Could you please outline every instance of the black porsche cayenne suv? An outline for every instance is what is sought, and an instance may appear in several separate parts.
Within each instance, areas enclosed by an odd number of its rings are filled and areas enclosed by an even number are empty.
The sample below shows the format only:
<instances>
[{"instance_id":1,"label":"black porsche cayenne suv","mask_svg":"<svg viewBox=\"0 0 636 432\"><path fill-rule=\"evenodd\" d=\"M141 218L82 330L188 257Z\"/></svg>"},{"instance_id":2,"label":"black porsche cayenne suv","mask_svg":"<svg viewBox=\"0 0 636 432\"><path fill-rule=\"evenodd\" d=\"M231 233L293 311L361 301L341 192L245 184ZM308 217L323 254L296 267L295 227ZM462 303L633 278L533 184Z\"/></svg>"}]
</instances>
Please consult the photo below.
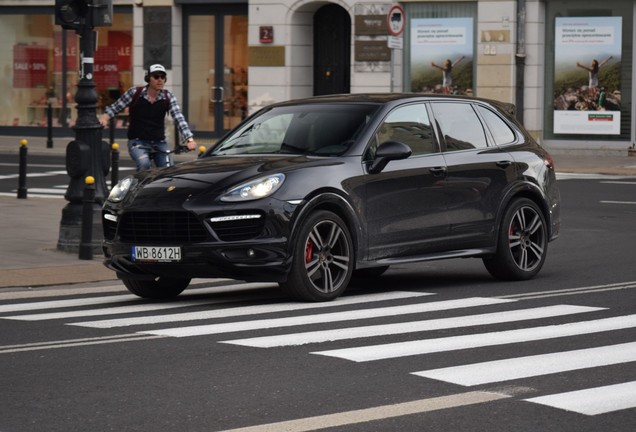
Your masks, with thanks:
<instances>
[{"instance_id":1,"label":"black porsche cayenne suv","mask_svg":"<svg viewBox=\"0 0 636 432\"><path fill-rule=\"evenodd\" d=\"M253 114L196 160L166 168L149 170L123 179L111 191L103 207L105 265L114 270L130 291L140 297L167 298L180 294L194 278L222 277L250 281L276 281L293 298L308 301L332 300L344 292L352 277L379 276L393 264L459 257L477 257L495 278L518 281L535 277L546 260L548 243L558 237L560 226L560 199L552 160L515 119L513 105L481 99L417 94L362 94L317 97L274 104Z\"/></svg>"}]
</instances>

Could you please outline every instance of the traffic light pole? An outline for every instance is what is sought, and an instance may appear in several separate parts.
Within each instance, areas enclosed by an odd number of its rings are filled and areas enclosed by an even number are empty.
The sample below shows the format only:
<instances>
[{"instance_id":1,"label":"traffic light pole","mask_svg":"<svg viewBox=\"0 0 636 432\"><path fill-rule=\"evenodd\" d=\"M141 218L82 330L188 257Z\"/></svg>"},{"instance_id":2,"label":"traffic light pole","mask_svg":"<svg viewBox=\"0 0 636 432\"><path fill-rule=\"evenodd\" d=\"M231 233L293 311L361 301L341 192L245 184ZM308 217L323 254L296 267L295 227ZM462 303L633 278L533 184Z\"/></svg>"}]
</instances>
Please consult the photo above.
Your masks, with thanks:
<instances>
[{"instance_id":1,"label":"traffic light pole","mask_svg":"<svg viewBox=\"0 0 636 432\"><path fill-rule=\"evenodd\" d=\"M62 211L57 249L67 252L79 252L82 227L83 198L85 186L85 178L91 175L95 180L95 195L93 207L93 231L92 242L94 251L100 251L103 237L101 225L101 206L107 195L105 177L110 168L109 149L108 143L102 141L102 127L97 118L98 97L94 80L94 65L95 33L91 27L84 25L77 29L80 40L81 63L80 68L80 79L75 99L77 106L78 114L75 126L75 139L67 145L66 154L67 172L71 178L64 198L69 202Z\"/></svg>"}]
</instances>

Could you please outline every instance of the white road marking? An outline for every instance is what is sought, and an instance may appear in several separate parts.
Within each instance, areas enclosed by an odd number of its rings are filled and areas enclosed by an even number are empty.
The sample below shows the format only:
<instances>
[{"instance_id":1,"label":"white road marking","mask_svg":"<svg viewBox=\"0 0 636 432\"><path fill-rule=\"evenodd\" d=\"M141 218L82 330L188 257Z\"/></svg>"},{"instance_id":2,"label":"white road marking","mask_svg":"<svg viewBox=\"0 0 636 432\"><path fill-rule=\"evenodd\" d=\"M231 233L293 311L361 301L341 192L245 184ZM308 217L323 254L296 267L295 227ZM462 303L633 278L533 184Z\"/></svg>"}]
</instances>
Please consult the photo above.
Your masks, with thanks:
<instances>
[{"instance_id":1,"label":"white road marking","mask_svg":"<svg viewBox=\"0 0 636 432\"><path fill-rule=\"evenodd\" d=\"M115 303L125 301L134 301L136 298L130 294L126 295L117 295L102 297L79 298L75 299L56 300L35 302L0 305L0 313L9 313L33 310L60 308L97 305L102 304Z\"/></svg>"},{"instance_id":2,"label":"white road marking","mask_svg":"<svg viewBox=\"0 0 636 432\"><path fill-rule=\"evenodd\" d=\"M144 305L152 306L155 305L164 305L169 307L181 307L185 303L181 299L186 299L190 295L194 295L231 292L242 289L275 287L270 283L250 284L238 284L227 287L231 289L215 288L208 288L193 290L181 296L180 299L169 303L164 302L154 303L147 300L143 300L131 294L82 298L21 303L0 305L0 313L9 313L36 310L77 307L124 302L145 302ZM223 299L200 299L199 304L210 302L208 301L225 300ZM20 319L20 316L0 317L1 318ZM244 300L246 296L233 298L233 300ZM115 311L118 307L112 307L105 310ZM32 318L26 320L37 320L35 314ZM92 314L87 310L89 316Z\"/></svg>"},{"instance_id":3,"label":"white road marking","mask_svg":"<svg viewBox=\"0 0 636 432\"><path fill-rule=\"evenodd\" d=\"M73 339L69 340L55 341L27 344L18 345L0 346L0 354L5 354L29 351L44 350L83 346L97 345L124 342L128 342L161 338L161 336L143 336L136 334L125 334L123 335L117 335L93 338Z\"/></svg>"},{"instance_id":4,"label":"white road marking","mask_svg":"<svg viewBox=\"0 0 636 432\"><path fill-rule=\"evenodd\" d=\"M277 328L322 323L339 322L418 313L499 304L514 301L510 300L487 298L468 298L463 299L389 307L355 310L273 319L267 319L228 323L172 328L141 332L139 333L176 337L185 337L236 332L269 328Z\"/></svg>"},{"instance_id":5,"label":"white road marking","mask_svg":"<svg viewBox=\"0 0 636 432\"><path fill-rule=\"evenodd\" d=\"M298 333L259 337L222 341L222 343L263 348L299 345L332 341L401 334L485 325L512 322L596 311L605 309L603 308L563 305L543 307L521 310L515 310L475 315L391 324L344 328L320 331Z\"/></svg>"},{"instance_id":6,"label":"white road marking","mask_svg":"<svg viewBox=\"0 0 636 432\"><path fill-rule=\"evenodd\" d=\"M30 195L31 193L40 194L64 195L66 191L66 188L62 189L63 188L28 188L28 194Z\"/></svg>"},{"instance_id":7,"label":"white road marking","mask_svg":"<svg viewBox=\"0 0 636 432\"><path fill-rule=\"evenodd\" d=\"M51 194L32 194L27 191L27 196L30 198L44 198L59 199L63 199L64 197L63 195ZM11 193L1 192L0 191L0 196L12 197L16 198L16 192Z\"/></svg>"},{"instance_id":8,"label":"white road marking","mask_svg":"<svg viewBox=\"0 0 636 432\"><path fill-rule=\"evenodd\" d=\"M557 180L568 180L572 179L581 180L616 180L629 179L634 177L633 175L611 174L582 173L578 173L558 172L557 170L556 176Z\"/></svg>"},{"instance_id":9,"label":"white road marking","mask_svg":"<svg viewBox=\"0 0 636 432\"><path fill-rule=\"evenodd\" d=\"M507 395L485 392L469 392L389 405L375 407L293 420L247 427L223 431L224 432L303 432L344 426L410 415L483 403L509 398Z\"/></svg>"},{"instance_id":10,"label":"white road marking","mask_svg":"<svg viewBox=\"0 0 636 432\"><path fill-rule=\"evenodd\" d=\"M330 307L409 298L435 295L430 293L406 292L397 291L384 293L340 297L332 302L324 303L311 303L289 302L259 305L238 307L224 309L194 312L155 316L137 317L74 323L69 325L96 328L109 328L172 322L178 322L211 319L281 312L300 310L309 310L326 308Z\"/></svg>"},{"instance_id":11,"label":"white road marking","mask_svg":"<svg viewBox=\"0 0 636 432\"><path fill-rule=\"evenodd\" d=\"M586 415L597 415L636 407L636 381L599 387L576 391L525 399L526 401L543 405L575 412Z\"/></svg>"},{"instance_id":12,"label":"white road marking","mask_svg":"<svg viewBox=\"0 0 636 432\"><path fill-rule=\"evenodd\" d=\"M635 205L636 203L636 201L617 201L601 200L600 203L605 204L610 204L629 205Z\"/></svg>"},{"instance_id":13,"label":"white road marking","mask_svg":"<svg viewBox=\"0 0 636 432\"><path fill-rule=\"evenodd\" d=\"M498 298L519 299L533 299L572 295L576 295L589 293L593 293L624 289L632 289L636 288L636 281L630 281L632 282L627 282L599 285L566 289L545 291L524 293L501 296Z\"/></svg>"},{"instance_id":14,"label":"white road marking","mask_svg":"<svg viewBox=\"0 0 636 432\"><path fill-rule=\"evenodd\" d=\"M414 372L414 375L467 386L506 381L510 380L551 374L556 373L632 362L636 362L636 342L539 355L513 358L479 363Z\"/></svg>"},{"instance_id":15,"label":"white road marking","mask_svg":"<svg viewBox=\"0 0 636 432\"><path fill-rule=\"evenodd\" d=\"M636 327L636 314L617 317L549 326L528 328L496 332L466 335L442 338L366 346L333 350L313 352L314 354L340 358L357 362L362 362L416 355L482 347L526 342L610 331Z\"/></svg>"}]
</instances>

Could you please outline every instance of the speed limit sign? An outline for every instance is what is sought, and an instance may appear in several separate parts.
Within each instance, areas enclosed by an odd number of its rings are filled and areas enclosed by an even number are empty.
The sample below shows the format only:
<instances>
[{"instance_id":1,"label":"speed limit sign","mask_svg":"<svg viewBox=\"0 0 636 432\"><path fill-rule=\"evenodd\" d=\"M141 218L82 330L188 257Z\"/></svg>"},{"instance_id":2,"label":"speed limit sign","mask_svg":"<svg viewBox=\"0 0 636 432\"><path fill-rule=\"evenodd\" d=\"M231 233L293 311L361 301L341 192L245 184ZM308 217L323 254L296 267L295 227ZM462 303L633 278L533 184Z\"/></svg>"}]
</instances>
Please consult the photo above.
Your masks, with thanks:
<instances>
[{"instance_id":1,"label":"speed limit sign","mask_svg":"<svg viewBox=\"0 0 636 432\"><path fill-rule=\"evenodd\" d=\"M404 29L405 22L404 9L399 5L395 5L391 7L387 16L387 21L389 34L393 36L397 36L401 35Z\"/></svg>"}]
</instances>

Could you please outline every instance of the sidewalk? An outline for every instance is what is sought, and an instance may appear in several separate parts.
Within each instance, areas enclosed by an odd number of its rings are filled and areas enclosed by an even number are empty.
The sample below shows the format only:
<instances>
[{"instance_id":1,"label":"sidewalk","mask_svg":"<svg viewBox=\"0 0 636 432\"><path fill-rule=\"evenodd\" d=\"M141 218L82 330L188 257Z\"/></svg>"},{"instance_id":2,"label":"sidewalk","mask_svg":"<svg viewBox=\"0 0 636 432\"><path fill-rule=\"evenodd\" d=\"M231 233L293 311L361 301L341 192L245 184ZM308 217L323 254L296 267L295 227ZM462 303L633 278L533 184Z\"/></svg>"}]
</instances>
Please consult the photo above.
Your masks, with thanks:
<instances>
[{"instance_id":1,"label":"sidewalk","mask_svg":"<svg viewBox=\"0 0 636 432\"><path fill-rule=\"evenodd\" d=\"M103 266L101 256L96 254L93 260L80 260L77 254L66 253L57 250L57 246L62 210L67 203L65 199L47 198L34 198L20 199L0 196L0 289L24 289L32 287L107 281L116 281L115 273ZM616 155L608 156L553 153L557 173L603 174L623 176L636 176L636 157L628 156L625 149L625 156ZM46 148L46 137L28 138L28 154L50 154L65 155L66 144L73 138L55 138L53 148ZM0 157L4 163L18 161L20 138L0 136ZM175 159L192 160L192 153L183 155L176 155ZM128 157L127 152L121 151L121 158Z\"/></svg>"}]
</instances>

